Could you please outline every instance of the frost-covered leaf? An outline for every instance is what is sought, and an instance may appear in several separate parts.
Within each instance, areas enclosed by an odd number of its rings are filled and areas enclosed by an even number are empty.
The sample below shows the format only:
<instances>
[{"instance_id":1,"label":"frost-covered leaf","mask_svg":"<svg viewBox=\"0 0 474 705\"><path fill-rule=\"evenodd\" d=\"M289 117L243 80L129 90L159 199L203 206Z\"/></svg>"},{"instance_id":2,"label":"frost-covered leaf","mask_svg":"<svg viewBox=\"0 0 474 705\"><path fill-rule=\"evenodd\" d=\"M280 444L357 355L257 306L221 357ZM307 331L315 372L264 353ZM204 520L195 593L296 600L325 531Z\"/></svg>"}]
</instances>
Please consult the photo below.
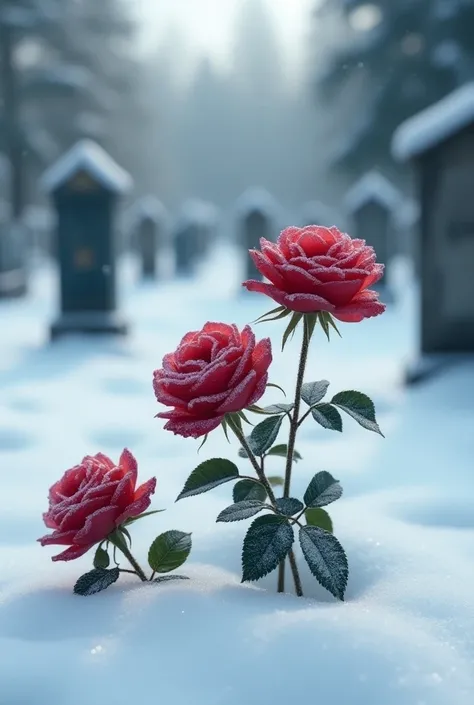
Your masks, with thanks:
<instances>
[{"instance_id":1,"label":"frost-covered leaf","mask_svg":"<svg viewBox=\"0 0 474 705\"><path fill-rule=\"evenodd\" d=\"M260 412L267 415L273 415L289 413L294 407L294 403L288 404L279 403L265 407Z\"/></svg>"},{"instance_id":2,"label":"frost-covered leaf","mask_svg":"<svg viewBox=\"0 0 474 705\"><path fill-rule=\"evenodd\" d=\"M290 551L294 541L293 529L285 518L271 514L256 518L249 528L243 543L242 562L243 575L242 582L258 580L274 570Z\"/></svg>"},{"instance_id":3,"label":"frost-covered leaf","mask_svg":"<svg viewBox=\"0 0 474 705\"><path fill-rule=\"evenodd\" d=\"M359 423L363 428L377 433L383 435L376 421L374 404L368 396L360 392L351 390L341 392L335 395L330 402L347 413Z\"/></svg>"},{"instance_id":4,"label":"frost-covered leaf","mask_svg":"<svg viewBox=\"0 0 474 705\"><path fill-rule=\"evenodd\" d=\"M299 538L302 551L311 572L321 585L337 598L343 601L348 578L348 564L346 555L341 545L334 535L320 528L308 525L301 528L299 532Z\"/></svg>"},{"instance_id":5,"label":"frost-covered leaf","mask_svg":"<svg viewBox=\"0 0 474 705\"><path fill-rule=\"evenodd\" d=\"M151 545L148 554L148 563L153 571L159 573L167 573L173 571L184 563L188 557L192 548L191 534L175 530L169 530L156 538Z\"/></svg>"},{"instance_id":6,"label":"frost-covered leaf","mask_svg":"<svg viewBox=\"0 0 474 705\"><path fill-rule=\"evenodd\" d=\"M288 444L280 444L272 447L267 453L268 456L275 456L282 457L286 458L288 451ZM293 455L293 461L296 462L302 459L301 454L296 450L294 450Z\"/></svg>"},{"instance_id":7,"label":"frost-covered leaf","mask_svg":"<svg viewBox=\"0 0 474 705\"><path fill-rule=\"evenodd\" d=\"M311 508L307 508L305 512L305 516L307 524L312 526L316 526L325 530L333 534L333 524L330 516L327 511L321 508L315 507Z\"/></svg>"},{"instance_id":8,"label":"frost-covered leaf","mask_svg":"<svg viewBox=\"0 0 474 705\"><path fill-rule=\"evenodd\" d=\"M128 526L133 523L141 519L157 513L165 512L164 508L159 510L153 510L145 512L136 517L134 517L127 519L124 523L121 528Z\"/></svg>"},{"instance_id":9,"label":"frost-covered leaf","mask_svg":"<svg viewBox=\"0 0 474 705\"><path fill-rule=\"evenodd\" d=\"M252 451L255 455L260 456L264 455L271 447L277 438L282 422L283 416L271 416L255 426L249 438L249 444Z\"/></svg>"},{"instance_id":10,"label":"frost-covered leaf","mask_svg":"<svg viewBox=\"0 0 474 705\"><path fill-rule=\"evenodd\" d=\"M84 574L78 579L74 587L74 593L83 596L89 596L104 590L115 582L116 582L120 575L118 567L110 569L101 568L99 567Z\"/></svg>"},{"instance_id":11,"label":"frost-covered leaf","mask_svg":"<svg viewBox=\"0 0 474 705\"><path fill-rule=\"evenodd\" d=\"M267 497L267 493L265 488L259 480L245 479L235 483L233 490L233 496L234 504L245 500L256 500L265 501Z\"/></svg>"},{"instance_id":12,"label":"frost-covered leaf","mask_svg":"<svg viewBox=\"0 0 474 705\"><path fill-rule=\"evenodd\" d=\"M279 512L284 515L290 517L295 515L302 511L304 507L303 503L299 500L295 498L287 497L284 497L276 499L276 507Z\"/></svg>"},{"instance_id":13,"label":"frost-covered leaf","mask_svg":"<svg viewBox=\"0 0 474 705\"><path fill-rule=\"evenodd\" d=\"M222 484L235 479L239 478L239 472L237 466L229 460L221 458L214 458L205 461L196 467L188 478L182 491L178 496L176 501L208 491Z\"/></svg>"},{"instance_id":14,"label":"frost-covered leaf","mask_svg":"<svg viewBox=\"0 0 474 705\"><path fill-rule=\"evenodd\" d=\"M342 419L338 410L330 404L323 403L325 404L318 404L310 410L315 421L321 425L325 429L342 432Z\"/></svg>"},{"instance_id":15,"label":"frost-covered leaf","mask_svg":"<svg viewBox=\"0 0 474 705\"><path fill-rule=\"evenodd\" d=\"M304 383L301 390L301 398L308 406L312 407L322 400L326 393L330 383L326 380L322 380L320 381Z\"/></svg>"},{"instance_id":16,"label":"frost-covered leaf","mask_svg":"<svg viewBox=\"0 0 474 705\"><path fill-rule=\"evenodd\" d=\"M307 507L320 507L325 506L335 501L341 497L343 492L342 488L338 481L327 471L321 471L314 475L307 488L303 498Z\"/></svg>"},{"instance_id":17,"label":"frost-covered leaf","mask_svg":"<svg viewBox=\"0 0 474 705\"><path fill-rule=\"evenodd\" d=\"M276 487L283 486L284 484L284 480L281 476L273 475L272 476L268 476L267 479L269 483L272 487Z\"/></svg>"},{"instance_id":18,"label":"frost-covered leaf","mask_svg":"<svg viewBox=\"0 0 474 705\"><path fill-rule=\"evenodd\" d=\"M243 500L231 505L223 510L218 516L216 520L218 522L231 522L244 520L258 513L268 506L260 500L248 499L247 500Z\"/></svg>"},{"instance_id":19,"label":"frost-covered leaf","mask_svg":"<svg viewBox=\"0 0 474 705\"><path fill-rule=\"evenodd\" d=\"M186 576L173 574L174 575L163 575L156 578L154 578L152 582L158 583L162 583L176 581L184 580L188 580L190 579Z\"/></svg>"}]
</instances>

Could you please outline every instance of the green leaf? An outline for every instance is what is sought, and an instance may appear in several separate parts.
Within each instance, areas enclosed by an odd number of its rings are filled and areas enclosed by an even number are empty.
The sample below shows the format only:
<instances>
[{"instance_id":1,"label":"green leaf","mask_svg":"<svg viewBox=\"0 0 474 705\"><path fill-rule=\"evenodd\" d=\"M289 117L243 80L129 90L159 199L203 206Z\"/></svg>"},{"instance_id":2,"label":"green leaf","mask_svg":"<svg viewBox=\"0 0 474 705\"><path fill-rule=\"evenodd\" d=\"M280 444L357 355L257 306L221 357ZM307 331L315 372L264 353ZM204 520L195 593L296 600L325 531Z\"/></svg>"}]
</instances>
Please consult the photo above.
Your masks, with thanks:
<instances>
[{"instance_id":1,"label":"green leaf","mask_svg":"<svg viewBox=\"0 0 474 705\"><path fill-rule=\"evenodd\" d=\"M82 575L75 584L74 589L75 594L83 596L88 596L104 590L115 582L116 582L120 574L119 569L116 567L109 569L99 567Z\"/></svg>"},{"instance_id":2,"label":"green leaf","mask_svg":"<svg viewBox=\"0 0 474 705\"><path fill-rule=\"evenodd\" d=\"M291 312L283 306L279 306L267 312L252 322L254 323L265 322L265 320L273 320L272 318L268 318L269 316L273 316L275 313L278 318L283 312L287 312L283 315L287 315Z\"/></svg>"},{"instance_id":3,"label":"green leaf","mask_svg":"<svg viewBox=\"0 0 474 705\"><path fill-rule=\"evenodd\" d=\"M329 532L333 534L333 524L330 516L326 510L316 507L306 509L305 514L306 521L308 525L316 526Z\"/></svg>"},{"instance_id":4,"label":"green leaf","mask_svg":"<svg viewBox=\"0 0 474 705\"><path fill-rule=\"evenodd\" d=\"M360 392L351 390L341 392L335 395L330 403L335 405L347 413L359 423L363 428L383 435L376 421L374 404L368 396Z\"/></svg>"},{"instance_id":5,"label":"green leaf","mask_svg":"<svg viewBox=\"0 0 474 705\"><path fill-rule=\"evenodd\" d=\"M239 472L237 466L229 460L221 458L213 458L198 465L188 478L182 491L178 496L176 501L208 491L222 484L235 479L239 478Z\"/></svg>"},{"instance_id":6,"label":"green leaf","mask_svg":"<svg viewBox=\"0 0 474 705\"><path fill-rule=\"evenodd\" d=\"M312 337L318 318L317 314L307 313L309 314L304 314L304 317L308 340L310 341Z\"/></svg>"},{"instance_id":7,"label":"green leaf","mask_svg":"<svg viewBox=\"0 0 474 705\"><path fill-rule=\"evenodd\" d=\"M200 453L199 452L208 439L208 435L210 435L206 433L200 445L199 444L198 451L196 452Z\"/></svg>"},{"instance_id":8,"label":"green leaf","mask_svg":"<svg viewBox=\"0 0 474 705\"><path fill-rule=\"evenodd\" d=\"M282 342L282 352L290 335L293 336L296 328L303 316L303 314L299 313L293 313L292 317L283 335Z\"/></svg>"},{"instance_id":9,"label":"green leaf","mask_svg":"<svg viewBox=\"0 0 474 705\"><path fill-rule=\"evenodd\" d=\"M285 518L271 514L267 514L254 520L250 526L244 539L242 555L242 567L243 571L242 582L249 581L255 581L263 577L275 569L286 556L292 547L294 540L293 529Z\"/></svg>"},{"instance_id":10,"label":"green leaf","mask_svg":"<svg viewBox=\"0 0 474 705\"><path fill-rule=\"evenodd\" d=\"M109 541L117 548L125 553L128 551L128 546L124 534L117 527L108 537Z\"/></svg>"},{"instance_id":11,"label":"green leaf","mask_svg":"<svg viewBox=\"0 0 474 705\"><path fill-rule=\"evenodd\" d=\"M283 404L279 403L277 404L271 405L262 409L260 413L268 415L286 414L290 412L294 407L294 403L288 404Z\"/></svg>"},{"instance_id":12,"label":"green leaf","mask_svg":"<svg viewBox=\"0 0 474 705\"><path fill-rule=\"evenodd\" d=\"M237 427L239 431L243 433L243 431L242 420L239 412L232 412L227 414L226 415L228 425L231 429L233 425Z\"/></svg>"},{"instance_id":13,"label":"green leaf","mask_svg":"<svg viewBox=\"0 0 474 705\"><path fill-rule=\"evenodd\" d=\"M267 456L275 456L282 457L286 458L288 451L288 444L280 444L274 446L267 452ZM294 462L303 459L301 455L298 451L294 450L293 454L293 458Z\"/></svg>"},{"instance_id":14,"label":"green leaf","mask_svg":"<svg viewBox=\"0 0 474 705\"><path fill-rule=\"evenodd\" d=\"M167 573L173 571L184 563L188 557L192 548L191 534L175 530L170 530L158 536L153 542L150 547L148 555L148 563L153 571L159 573Z\"/></svg>"},{"instance_id":15,"label":"green leaf","mask_svg":"<svg viewBox=\"0 0 474 705\"><path fill-rule=\"evenodd\" d=\"M242 420L243 421L249 425L253 426L254 424L251 423L243 411L242 410L239 414Z\"/></svg>"},{"instance_id":16,"label":"green leaf","mask_svg":"<svg viewBox=\"0 0 474 705\"><path fill-rule=\"evenodd\" d=\"M221 422L221 425L223 429L225 436L228 442L230 443L227 426L228 425L226 420L225 415Z\"/></svg>"},{"instance_id":17,"label":"green leaf","mask_svg":"<svg viewBox=\"0 0 474 705\"><path fill-rule=\"evenodd\" d=\"M325 315L325 312L321 311L318 314L318 319L329 342L330 340L329 324Z\"/></svg>"},{"instance_id":18,"label":"green leaf","mask_svg":"<svg viewBox=\"0 0 474 705\"><path fill-rule=\"evenodd\" d=\"M269 506L259 500L251 499L243 500L231 505L222 511L218 516L216 520L218 522L231 522L243 520L253 516Z\"/></svg>"},{"instance_id":19,"label":"green leaf","mask_svg":"<svg viewBox=\"0 0 474 705\"><path fill-rule=\"evenodd\" d=\"M311 413L315 421L321 425L325 429L342 432L342 419L338 410L329 404L323 403L325 404L319 404L311 409Z\"/></svg>"},{"instance_id":20,"label":"green leaf","mask_svg":"<svg viewBox=\"0 0 474 705\"><path fill-rule=\"evenodd\" d=\"M336 332L339 337L342 338L342 336L335 323L333 318L331 314L327 313L327 320L329 324Z\"/></svg>"},{"instance_id":21,"label":"green leaf","mask_svg":"<svg viewBox=\"0 0 474 705\"><path fill-rule=\"evenodd\" d=\"M175 575L163 575L156 578L154 578L152 582L158 583L162 583L176 581L184 580L188 580L190 579L186 576L180 575L173 574Z\"/></svg>"},{"instance_id":22,"label":"green leaf","mask_svg":"<svg viewBox=\"0 0 474 705\"><path fill-rule=\"evenodd\" d=\"M249 457L245 448L241 447L238 452L238 456L242 458L247 458ZM247 436L246 440L249 441L249 439Z\"/></svg>"},{"instance_id":23,"label":"green leaf","mask_svg":"<svg viewBox=\"0 0 474 705\"><path fill-rule=\"evenodd\" d=\"M326 393L330 383L326 380L322 380L320 381L304 383L301 390L301 399L310 407L312 407L322 400Z\"/></svg>"},{"instance_id":24,"label":"green leaf","mask_svg":"<svg viewBox=\"0 0 474 705\"><path fill-rule=\"evenodd\" d=\"M159 510L153 510L145 512L136 517L132 517L126 520L122 526L122 528L128 526L133 523L141 519L154 514L163 512L166 510L163 509Z\"/></svg>"},{"instance_id":25,"label":"green leaf","mask_svg":"<svg viewBox=\"0 0 474 705\"><path fill-rule=\"evenodd\" d=\"M110 563L110 558L106 550L99 546L96 551L93 561L94 568L100 568L107 569Z\"/></svg>"},{"instance_id":26,"label":"green leaf","mask_svg":"<svg viewBox=\"0 0 474 705\"><path fill-rule=\"evenodd\" d=\"M233 490L233 499L235 504L246 500L259 500L263 502L267 499L267 493L265 488L262 483L257 480L245 479L235 483Z\"/></svg>"},{"instance_id":27,"label":"green leaf","mask_svg":"<svg viewBox=\"0 0 474 705\"><path fill-rule=\"evenodd\" d=\"M275 388L281 391L286 398L286 394L282 387L274 383L267 383L266 386L266 388L270 387Z\"/></svg>"},{"instance_id":28,"label":"green leaf","mask_svg":"<svg viewBox=\"0 0 474 705\"><path fill-rule=\"evenodd\" d=\"M294 516L300 512L304 509L303 503L299 500L295 498L287 497L284 497L276 499L276 507L278 512L288 517Z\"/></svg>"},{"instance_id":29,"label":"green leaf","mask_svg":"<svg viewBox=\"0 0 474 705\"><path fill-rule=\"evenodd\" d=\"M249 443L251 449L254 454L260 457L264 455L269 448L272 446L276 439L282 423L283 417L281 416L271 416L254 427L250 436Z\"/></svg>"},{"instance_id":30,"label":"green leaf","mask_svg":"<svg viewBox=\"0 0 474 705\"><path fill-rule=\"evenodd\" d=\"M325 506L335 501L341 497L343 492L342 488L338 481L334 479L330 472L322 471L314 475L308 486L303 498L307 507L320 507Z\"/></svg>"},{"instance_id":31,"label":"green leaf","mask_svg":"<svg viewBox=\"0 0 474 705\"><path fill-rule=\"evenodd\" d=\"M299 538L302 551L311 572L321 585L337 598L343 601L348 578L348 564L346 555L341 545L334 535L317 527L308 525L300 528Z\"/></svg>"},{"instance_id":32,"label":"green leaf","mask_svg":"<svg viewBox=\"0 0 474 705\"><path fill-rule=\"evenodd\" d=\"M284 480L281 476L277 476L273 475L275 476L268 476L267 479L270 485L273 487L283 486L284 484Z\"/></svg>"}]
</instances>

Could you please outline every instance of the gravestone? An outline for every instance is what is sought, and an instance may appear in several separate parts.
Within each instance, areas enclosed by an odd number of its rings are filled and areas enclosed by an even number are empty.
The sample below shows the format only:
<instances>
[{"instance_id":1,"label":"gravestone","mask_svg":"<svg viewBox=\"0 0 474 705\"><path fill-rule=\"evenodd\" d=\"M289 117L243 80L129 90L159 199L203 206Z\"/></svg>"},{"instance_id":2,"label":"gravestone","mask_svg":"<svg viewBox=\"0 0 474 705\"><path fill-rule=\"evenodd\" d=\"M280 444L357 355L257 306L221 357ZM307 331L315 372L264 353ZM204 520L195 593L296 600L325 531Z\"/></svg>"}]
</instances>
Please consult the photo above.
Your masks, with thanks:
<instances>
[{"instance_id":1,"label":"gravestone","mask_svg":"<svg viewBox=\"0 0 474 705\"><path fill-rule=\"evenodd\" d=\"M142 277L155 279L158 274L157 261L163 248L164 242L164 227L165 211L163 205L153 196L147 196L140 199L135 205L131 228L132 240L140 260Z\"/></svg>"},{"instance_id":2,"label":"gravestone","mask_svg":"<svg viewBox=\"0 0 474 705\"><path fill-rule=\"evenodd\" d=\"M189 275L193 273L197 264L207 253L214 234L217 222L215 209L209 204L198 199L189 199L183 205L177 219L173 230L172 241L175 259L175 270L178 275Z\"/></svg>"},{"instance_id":3,"label":"gravestone","mask_svg":"<svg viewBox=\"0 0 474 705\"><path fill-rule=\"evenodd\" d=\"M245 257L245 279L262 279L262 276L255 266L247 250L259 248L260 237L272 241L276 239L277 226L276 224L278 208L275 200L266 190L259 188L253 188L244 192L237 201L236 206L237 239L238 247L242 249Z\"/></svg>"},{"instance_id":4,"label":"gravestone","mask_svg":"<svg viewBox=\"0 0 474 705\"><path fill-rule=\"evenodd\" d=\"M394 214L394 228L396 232L396 241L398 245L396 253L405 257L411 261L415 277L419 279L420 275L421 257L421 247L419 233L420 207L412 198L406 198Z\"/></svg>"},{"instance_id":5,"label":"gravestone","mask_svg":"<svg viewBox=\"0 0 474 705\"><path fill-rule=\"evenodd\" d=\"M8 217L0 221L0 299L21 297L27 292L27 269L26 265L27 239L27 231L23 223L19 221L11 221Z\"/></svg>"},{"instance_id":6,"label":"gravestone","mask_svg":"<svg viewBox=\"0 0 474 705\"><path fill-rule=\"evenodd\" d=\"M418 179L421 214L420 223L421 247L421 333L419 357L407 372L407 383L415 383L424 379L447 365L474 354L474 83L472 81L405 122L396 130L392 145L393 154L400 161L413 163Z\"/></svg>"},{"instance_id":7,"label":"gravestone","mask_svg":"<svg viewBox=\"0 0 474 705\"><path fill-rule=\"evenodd\" d=\"M41 183L44 190L49 194L56 213L56 236L60 282L60 315L51 327L51 339L70 332L125 334L128 326L117 311L116 290L116 261L115 220L118 197L130 188L131 180L128 174L120 168L100 146L88 139L78 143L44 174Z\"/></svg>"},{"instance_id":8,"label":"gravestone","mask_svg":"<svg viewBox=\"0 0 474 705\"><path fill-rule=\"evenodd\" d=\"M382 175L375 171L371 171L360 178L347 193L344 200L345 210L352 222L351 236L365 241L374 248L377 255L377 262L384 264L387 268L396 249L395 241L396 233L394 225L394 217L403 199L401 193ZM382 300L387 304L393 299L393 295L388 286L386 269L383 279L372 287L380 291Z\"/></svg>"},{"instance_id":9,"label":"gravestone","mask_svg":"<svg viewBox=\"0 0 474 705\"><path fill-rule=\"evenodd\" d=\"M300 221L300 226L305 227L311 225L320 225L326 227L335 226L342 230L346 229L344 218L334 209L321 202L313 200L308 202L302 207Z\"/></svg>"}]
</instances>

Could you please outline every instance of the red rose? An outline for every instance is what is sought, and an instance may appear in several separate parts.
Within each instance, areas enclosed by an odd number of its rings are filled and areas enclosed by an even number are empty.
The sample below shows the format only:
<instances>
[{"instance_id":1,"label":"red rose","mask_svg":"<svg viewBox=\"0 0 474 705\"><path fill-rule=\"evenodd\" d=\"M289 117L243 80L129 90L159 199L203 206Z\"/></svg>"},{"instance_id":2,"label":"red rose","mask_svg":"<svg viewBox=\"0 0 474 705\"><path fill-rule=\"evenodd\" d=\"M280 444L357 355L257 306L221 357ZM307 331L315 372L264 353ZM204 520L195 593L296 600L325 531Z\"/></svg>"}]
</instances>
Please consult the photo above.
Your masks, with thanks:
<instances>
[{"instance_id":1,"label":"red rose","mask_svg":"<svg viewBox=\"0 0 474 705\"><path fill-rule=\"evenodd\" d=\"M178 435L197 438L217 428L227 413L238 412L255 403L264 393L268 377L267 371L272 360L271 344L268 338L256 343L251 327L247 326L240 332L235 325L207 322L201 331L186 333L175 352L165 355L162 368L154 372L153 386L158 401L173 408L169 411L158 413L157 417L169 419L164 428Z\"/></svg>"},{"instance_id":2,"label":"red rose","mask_svg":"<svg viewBox=\"0 0 474 705\"><path fill-rule=\"evenodd\" d=\"M48 528L53 529L53 533L38 539L42 546L53 544L68 545L67 549L52 558L53 561L63 560L67 561L80 557L96 544L106 539L108 535L129 518L138 516L150 506L150 496L155 492L156 478L152 478L137 488L137 463L133 455L126 448L121 454L118 465L102 453L85 457L80 464L66 471L63 476L49 491L49 509L43 516L44 522Z\"/></svg>"},{"instance_id":3,"label":"red rose","mask_svg":"<svg viewBox=\"0 0 474 705\"><path fill-rule=\"evenodd\" d=\"M369 290L370 286L380 280L385 266L376 263L376 255L372 247L366 245L364 240L352 239L334 227L328 228L314 225L302 228L288 227L280 235L276 244L261 238L260 243L262 251L250 250L250 254L257 268L271 283L249 280L242 284L249 290L265 294L287 309L302 313L326 311L339 320L346 322L357 322L383 313L385 305L379 302L377 292Z\"/></svg>"}]
</instances>

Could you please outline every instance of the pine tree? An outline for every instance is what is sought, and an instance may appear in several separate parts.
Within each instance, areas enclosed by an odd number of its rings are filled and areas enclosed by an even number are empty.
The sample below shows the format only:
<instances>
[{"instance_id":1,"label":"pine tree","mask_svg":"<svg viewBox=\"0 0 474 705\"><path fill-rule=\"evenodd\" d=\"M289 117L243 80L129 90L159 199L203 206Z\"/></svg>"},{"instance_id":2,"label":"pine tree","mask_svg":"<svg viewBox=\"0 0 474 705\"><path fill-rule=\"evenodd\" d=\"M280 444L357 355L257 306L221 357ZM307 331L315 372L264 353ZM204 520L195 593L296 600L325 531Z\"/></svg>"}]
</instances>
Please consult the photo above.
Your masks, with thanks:
<instances>
[{"instance_id":1,"label":"pine tree","mask_svg":"<svg viewBox=\"0 0 474 705\"><path fill-rule=\"evenodd\" d=\"M319 79L319 89L334 111L338 109L340 100L356 85L358 98L353 97L350 103L350 117L340 135L338 148L333 156L335 165L352 173L359 173L375 166L389 173L396 174L398 169L391 160L390 143L394 130L402 121L440 99L466 81L474 78L474 2L470 0L374 0L369 4L364 0L326 0L317 16L321 26L339 11L344 22L345 41L329 57L325 71Z\"/></svg>"}]
</instances>

